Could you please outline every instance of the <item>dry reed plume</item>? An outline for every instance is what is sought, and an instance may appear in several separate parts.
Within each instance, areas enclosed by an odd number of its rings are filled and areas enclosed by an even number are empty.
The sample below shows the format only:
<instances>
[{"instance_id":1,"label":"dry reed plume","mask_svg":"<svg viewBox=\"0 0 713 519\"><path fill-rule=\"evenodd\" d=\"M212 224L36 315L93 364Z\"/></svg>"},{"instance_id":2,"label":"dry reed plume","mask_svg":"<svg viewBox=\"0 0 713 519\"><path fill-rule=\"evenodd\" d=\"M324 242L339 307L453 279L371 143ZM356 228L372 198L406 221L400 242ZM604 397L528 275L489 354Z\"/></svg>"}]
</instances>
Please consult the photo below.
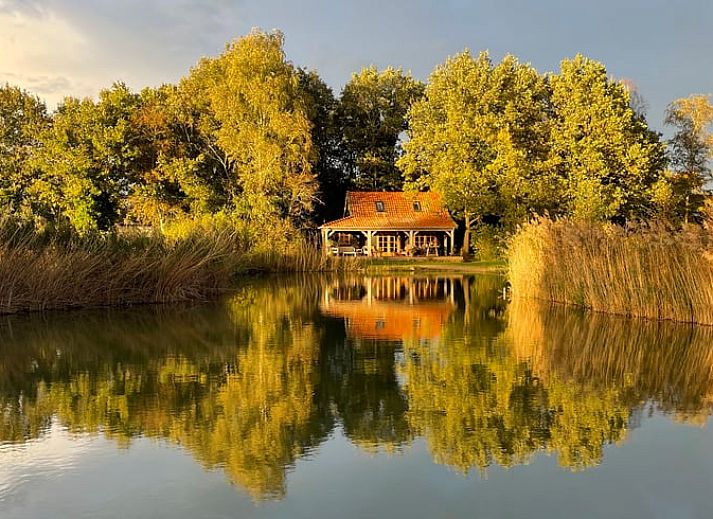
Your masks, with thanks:
<instances>
[{"instance_id":1,"label":"dry reed plume","mask_svg":"<svg viewBox=\"0 0 713 519\"><path fill-rule=\"evenodd\" d=\"M711 233L702 227L673 231L662 226L645 226L635 229L608 225L576 223L566 220L554 221L543 219L523 226L511 240L508 253L510 281L514 298L537 299L583 307L594 311L647 318L713 325L713 265L711 261Z\"/></svg>"}]
</instances>

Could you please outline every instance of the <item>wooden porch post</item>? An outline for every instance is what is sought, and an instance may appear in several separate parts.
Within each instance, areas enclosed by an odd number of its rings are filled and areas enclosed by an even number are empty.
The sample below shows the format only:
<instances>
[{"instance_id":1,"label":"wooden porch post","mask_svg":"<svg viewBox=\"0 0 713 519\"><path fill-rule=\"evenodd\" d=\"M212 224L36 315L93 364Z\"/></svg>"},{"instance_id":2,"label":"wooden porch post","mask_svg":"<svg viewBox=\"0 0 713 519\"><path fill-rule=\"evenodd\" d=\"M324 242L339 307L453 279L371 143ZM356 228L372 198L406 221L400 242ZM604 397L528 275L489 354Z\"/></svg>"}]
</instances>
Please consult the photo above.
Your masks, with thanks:
<instances>
[{"instance_id":1,"label":"wooden porch post","mask_svg":"<svg viewBox=\"0 0 713 519\"><path fill-rule=\"evenodd\" d=\"M328 240L329 238L329 230L325 228L323 229L322 230L322 247L324 255L329 255L330 251Z\"/></svg>"},{"instance_id":2,"label":"wooden porch post","mask_svg":"<svg viewBox=\"0 0 713 519\"><path fill-rule=\"evenodd\" d=\"M449 240L448 254L449 256L453 254L454 246L454 230L452 230L448 232Z\"/></svg>"},{"instance_id":3,"label":"wooden porch post","mask_svg":"<svg viewBox=\"0 0 713 519\"><path fill-rule=\"evenodd\" d=\"M373 255L372 250L372 245L373 231L366 231L367 243L367 253L368 257Z\"/></svg>"}]
</instances>

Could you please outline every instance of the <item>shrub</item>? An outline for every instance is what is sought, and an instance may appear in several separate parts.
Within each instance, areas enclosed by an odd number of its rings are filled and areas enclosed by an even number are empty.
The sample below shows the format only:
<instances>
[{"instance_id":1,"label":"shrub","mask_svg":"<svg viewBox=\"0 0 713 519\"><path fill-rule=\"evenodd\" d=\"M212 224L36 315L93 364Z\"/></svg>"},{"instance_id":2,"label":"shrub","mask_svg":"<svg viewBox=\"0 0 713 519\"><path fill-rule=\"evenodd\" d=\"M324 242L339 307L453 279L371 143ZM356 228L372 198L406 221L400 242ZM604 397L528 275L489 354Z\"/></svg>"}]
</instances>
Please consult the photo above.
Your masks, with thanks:
<instances>
[{"instance_id":1,"label":"shrub","mask_svg":"<svg viewBox=\"0 0 713 519\"><path fill-rule=\"evenodd\" d=\"M497 229L491 226L485 224L481 224L472 230L472 242L475 252L475 258L482 261L491 261L501 259L502 255L501 250L501 244L502 240L498 233Z\"/></svg>"}]
</instances>

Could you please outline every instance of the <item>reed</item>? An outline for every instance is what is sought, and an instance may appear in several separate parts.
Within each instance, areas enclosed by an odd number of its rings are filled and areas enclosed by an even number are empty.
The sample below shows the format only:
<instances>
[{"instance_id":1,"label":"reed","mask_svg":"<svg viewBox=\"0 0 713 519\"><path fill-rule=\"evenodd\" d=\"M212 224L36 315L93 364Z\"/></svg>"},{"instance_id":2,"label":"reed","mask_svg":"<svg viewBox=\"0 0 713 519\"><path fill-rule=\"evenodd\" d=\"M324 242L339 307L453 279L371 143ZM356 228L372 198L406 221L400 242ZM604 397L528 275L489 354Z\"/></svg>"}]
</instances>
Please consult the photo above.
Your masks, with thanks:
<instances>
[{"instance_id":1,"label":"reed","mask_svg":"<svg viewBox=\"0 0 713 519\"><path fill-rule=\"evenodd\" d=\"M308 239L297 239L282 247L257 247L249 251L244 258L243 268L249 271L259 271L275 273L284 272L331 272L354 271L363 268L363 262L356 258L329 256L323 254L318 243Z\"/></svg>"},{"instance_id":2,"label":"reed","mask_svg":"<svg viewBox=\"0 0 713 519\"><path fill-rule=\"evenodd\" d=\"M250 272L281 272L341 270L357 268L357 263L324 258L318 249L302 239L294 239L288 248L276 250L257 249L232 227L225 225L190 230L177 237L158 234L149 235L131 232L79 236L68 230L38 230L32 225L3 219L0 223L0 313L10 313L70 308L162 303L211 299L221 292L234 287L240 276Z\"/></svg>"},{"instance_id":3,"label":"reed","mask_svg":"<svg viewBox=\"0 0 713 519\"><path fill-rule=\"evenodd\" d=\"M653 224L627 228L611 225L577 223L567 220L542 219L522 226L510 241L508 252L508 268L513 297L523 299L531 298L577 306L596 311L635 317L713 325L713 235L705 227L691 227L680 230Z\"/></svg>"}]
</instances>

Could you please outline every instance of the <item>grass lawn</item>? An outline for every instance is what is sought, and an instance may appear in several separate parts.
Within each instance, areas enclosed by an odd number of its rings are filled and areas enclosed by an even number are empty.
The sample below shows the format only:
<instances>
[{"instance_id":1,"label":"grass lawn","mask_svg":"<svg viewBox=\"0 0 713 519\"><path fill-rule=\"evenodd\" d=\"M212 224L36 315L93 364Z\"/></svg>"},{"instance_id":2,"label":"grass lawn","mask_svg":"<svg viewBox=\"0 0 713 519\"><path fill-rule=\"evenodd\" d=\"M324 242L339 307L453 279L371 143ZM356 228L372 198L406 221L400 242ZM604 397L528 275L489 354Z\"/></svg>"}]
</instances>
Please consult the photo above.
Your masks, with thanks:
<instances>
[{"instance_id":1,"label":"grass lawn","mask_svg":"<svg viewBox=\"0 0 713 519\"><path fill-rule=\"evenodd\" d=\"M478 260L461 261L430 259L401 259L381 258L375 259L364 260L364 264L365 270L373 272L414 271L427 271L431 272L435 271L459 273L489 273L504 272L507 263L503 260L478 261Z\"/></svg>"}]
</instances>

